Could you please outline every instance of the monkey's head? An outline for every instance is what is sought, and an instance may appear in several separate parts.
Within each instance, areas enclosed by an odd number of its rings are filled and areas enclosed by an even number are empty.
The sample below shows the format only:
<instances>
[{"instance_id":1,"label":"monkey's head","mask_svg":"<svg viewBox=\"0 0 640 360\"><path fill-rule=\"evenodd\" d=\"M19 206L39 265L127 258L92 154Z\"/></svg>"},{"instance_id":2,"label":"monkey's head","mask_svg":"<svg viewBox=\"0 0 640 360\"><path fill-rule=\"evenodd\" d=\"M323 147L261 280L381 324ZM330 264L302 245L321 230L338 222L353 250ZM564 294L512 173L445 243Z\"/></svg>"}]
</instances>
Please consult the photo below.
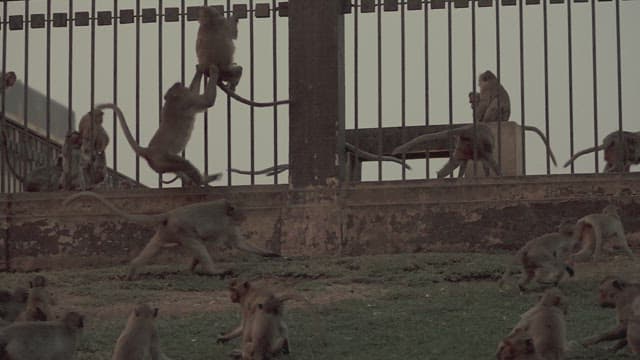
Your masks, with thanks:
<instances>
[{"instance_id":1,"label":"monkey's head","mask_svg":"<svg viewBox=\"0 0 640 360\"><path fill-rule=\"evenodd\" d=\"M602 213L606 215L615 216L619 216L619 207L613 204L610 204L603 209Z\"/></svg>"},{"instance_id":2,"label":"monkey's head","mask_svg":"<svg viewBox=\"0 0 640 360\"><path fill-rule=\"evenodd\" d=\"M242 281L234 280L229 283L230 299L232 303L238 303L242 301L242 300L251 289L252 288L251 284L247 281Z\"/></svg>"},{"instance_id":3,"label":"monkey's head","mask_svg":"<svg viewBox=\"0 0 640 360\"><path fill-rule=\"evenodd\" d=\"M39 287L43 287L47 286L47 281L45 277L41 275L36 275L29 283L31 288Z\"/></svg>"},{"instance_id":4,"label":"monkey's head","mask_svg":"<svg viewBox=\"0 0 640 360\"><path fill-rule=\"evenodd\" d=\"M85 119L86 118L91 119L92 113L93 115L93 121L98 124L102 124L103 123L103 119L104 113L102 110L98 109L93 109L93 111L90 111L84 115L81 121Z\"/></svg>"},{"instance_id":5,"label":"monkey's head","mask_svg":"<svg viewBox=\"0 0 640 360\"><path fill-rule=\"evenodd\" d=\"M607 276L601 283L599 287L599 295L598 302L601 307L606 308L614 308L616 305L616 301L619 295L628 287L628 283L624 280L618 277L612 276Z\"/></svg>"},{"instance_id":6,"label":"monkey's head","mask_svg":"<svg viewBox=\"0 0 640 360\"><path fill-rule=\"evenodd\" d=\"M179 82L175 82L167 91L164 96L165 101L170 102L174 101L178 101L185 97L189 95L190 91L189 89Z\"/></svg>"},{"instance_id":7,"label":"monkey's head","mask_svg":"<svg viewBox=\"0 0 640 360\"><path fill-rule=\"evenodd\" d=\"M225 24L226 20L223 14L218 11L214 6L203 6L200 11L199 22L202 25L211 25L216 26Z\"/></svg>"},{"instance_id":8,"label":"monkey's head","mask_svg":"<svg viewBox=\"0 0 640 360\"><path fill-rule=\"evenodd\" d=\"M158 308L151 308L148 304L143 303L136 305L136 306L133 311L133 315L137 318L146 319L152 319L157 317L159 311Z\"/></svg>"},{"instance_id":9,"label":"monkey's head","mask_svg":"<svg viewBox=\"0 0 640 360\"><path fill-rule=\"evenodd\" d=\"M531 356L536 353L533 341L525 332L523 329L516 329L513 334L502 341L499 345L496 357L499 360L514 360L519 359L525 356Z\"/></svg>"},{"instance_id":10,"label":"monkey's head","mask_svg":"<svg viewBox=\"0 0 640 360\"><path fill-rule=\"evenodd\" d=\"M498 80L495 74L489 70L487 70L479 75L478 80L478 86L479 86L481 90L489 83L491 83Z\"/></svg>"},{"instance_id":11,"label":"monkey's head","mask_svg":"<svg viewBox=\"0 0 640 360\"><path fill-rule=\"evenodd\" d=\"M63 321L64 325L65 324L67 328L71 330L82 329L84 326L84 316L83 316L76 312L69 312L64 316Z\"/></svg>"},{"instance_id":12,"label":"monkey's head","mask_svg":"<svg viewBox=\"0 0 640 360\"><path fill-rule=\"evenodd\" d=\"M224 204L225 208L225 214L229 217L235 222L238 223L242 222L246 220L246 216L244 212L239 208L235 206L228 201L225 200Z\"/></svg>"},{"instance_id":13,"label":"monkey's head","mask_svg":"<svg viewBox=\"0 0 640 360\"><path fill-rule=\"evenodd\" d=\"M268 314L279 314L282 309L283 301L275 296L272 295L262 300L258 305L257 304L258 309Z\"/></svg>"},{"instance_id":14,"label":"monkey's head","mask_svg":"<svg viewBox=\"0 0 640 360\"><path fill-rule=\"evenodd\" d=\"M69 131L66 136L65 143L74 148L79 148L82 144L82 137L80 133L76 131Z\"/></svg>"},{"instance_id":15,"label":"monkey's head","mask_svg":"<svg viewBox=\"0 0 640 360\"><path fill-rule=\"evenodd\" d=\"M567 311L567 303L566 298L561 291L557 287L548 289L540 296L539 303L544 306L556 307L562 310L566 315Z\"/></svg>"},{"instance_id":16,"label":"monkey's head","mask_svg":"<svg viewBox=\"0 0 640 360\"><path fill-rule=\"evenodd\" d=\"M16 83L17 79L17 78L16 74L12 71L5 73L4 78L5 88L7 88L11 87Z\"/></svg>"}]
</instances>

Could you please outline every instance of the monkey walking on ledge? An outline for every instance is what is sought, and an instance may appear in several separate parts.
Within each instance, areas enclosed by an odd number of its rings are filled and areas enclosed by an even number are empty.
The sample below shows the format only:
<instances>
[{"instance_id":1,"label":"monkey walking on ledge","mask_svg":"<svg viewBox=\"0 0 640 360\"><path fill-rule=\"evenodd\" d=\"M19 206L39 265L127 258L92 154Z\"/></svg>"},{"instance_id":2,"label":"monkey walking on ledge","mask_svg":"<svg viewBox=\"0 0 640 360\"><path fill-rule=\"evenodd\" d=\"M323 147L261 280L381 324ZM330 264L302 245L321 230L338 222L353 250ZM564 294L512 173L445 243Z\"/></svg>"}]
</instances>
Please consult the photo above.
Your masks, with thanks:
<instances>
[{"instance_id":1,"label":"monkey walking on ledge","mask_svg":"<svg viewBox=\"0 0 640 360\"><path fill-rule=\"evenodd\" d=\"M81 197L92 197L103 203L108 209L130 221L139 223L154 224L156 228L156 232L138 256L131 261L127 279L131 280L136 277L138 268L148 263L154 255L164 248L170 248L182 246L190 251L193 255L192 272L199 263L204 267L204 273L208 275L224 274L225 272L216 268L204 243L206 241L214 242L219 241L245 251L265 257L279 257L280 255L250 244L242 239L236 224L243 221L246 217L243 212L224 199L197 203L179 207L163 213L151 215L141 215L128 213L119 209L101 195L93 192L82 192L70 196L62 202L65 207L71 202Z\"/></svg>"}]
</instances>

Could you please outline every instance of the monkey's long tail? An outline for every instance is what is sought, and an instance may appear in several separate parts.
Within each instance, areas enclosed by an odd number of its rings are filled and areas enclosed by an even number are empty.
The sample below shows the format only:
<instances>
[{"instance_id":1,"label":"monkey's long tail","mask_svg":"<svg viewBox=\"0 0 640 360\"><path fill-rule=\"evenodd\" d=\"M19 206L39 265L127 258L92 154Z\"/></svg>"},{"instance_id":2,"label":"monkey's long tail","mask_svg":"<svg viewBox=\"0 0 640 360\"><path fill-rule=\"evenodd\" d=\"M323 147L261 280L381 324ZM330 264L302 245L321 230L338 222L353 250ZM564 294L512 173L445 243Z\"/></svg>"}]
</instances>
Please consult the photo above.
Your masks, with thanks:
<instances>
[{"instance_id":1,"label":"monkey's long tail","mask_svg":"<svg viewBox=\"0 0 640 360\"><path fill-rule=\"evenodd\" d=\"M604 145L605 144L594 147L588 148L577 153L572 156L564 165L565 168L569 166L572 163L579 157L586 154L606 149Z\"/></svg>"},{"instance_id":2,"label":"monkey's long tail","mask_svg":"<svg viewBox=\"0 0 640 360\"><path fill-rule=\"evenodd\" d=\"M556 165L557 167L557 162L554 154L551 148L548 140L544 134L540 130L535 127L531 126L526 126L525 124L524 129L528 131L532 131L536 133L540 136L546 147L549 152L549 155L555 167Z\"/></svg>"},{"instance_id":3,"label":"monkey's long tail","mask_svg":"<svg viewBox=\"0 0 640 360\"><path fill-rule=\"evenodd\" d=\"M243 170L232 168L231 167L228 171L239 174L246 175L260 175L265 174L268 176L273 176L277 174L281 173L289 169L289 164L279 164L281 165L274 166L257 171Z\"/></svg>"},{"instance_id":4,"label":"monkey's long tail","mask_svg":"<svg viewBox=\"0 0 640 360\"><path fill-rule=\"evenodd\" d=\"M392 152L393 155L404 154L412 148L420 144L424 143L428 143L432 141L457 135L468 130L466 127L442 131L436 133L426 134L417 137L395 148Z\"/></svg>"},{"instance_id":5,"label":"monkey's long tail","mask_svg":"<svg viewBox=\"0 0 640 360\"><path fill-rule=\"evenodd\" d=\"M123 130L128 143L137 154L141 156L146 152L146 148L142 147L138 144L136 142L126 122L125 116L120 108L114 104L110 103L103 103L103 104L94 105L94 109L99 110L106 109L110 109L114 111L118 119Z\"/></svg>"},{"instance_id":6,"label":"monkey's long tail","mask_svg":"<svg viewBox=\"0 0 640 360\"><path fill-rule=\"evenodd\" d=\"M374 161L379 159L382 161L388 161L397 163L403 165L407 170L411 170L411 166L405 163L400 159L393 156L379 156L375 154L368 152L358 148L354 145L349 143L345 143L346 149L354 153L359 157L363 158L367 160Z\"/></svg>"},{"instance_id":7,"label":"monkey's long tail","mask_svg":"<svg viewBox=\"0 0 640 360\"><path fill-rule=\"evenodd\" d=\"M5 132L3 130L2 132L2 137L0 140L2 143L2 149L4 154L4 158L8 168L15 178L17 178L21 183L25 184L27 182L26 181L25 177L21 176L15 169L14 165L8 154L8 143Z\"/></svg>"},{"instance_id":8,"label":"monkey's long tail","mask_svg":"<svg viewBox=\"0 0 640 360\"><path fill-rule=\"evenodd\" d=\"M250 106L261 107L267 107L276 105L280 105L289 104L291 100L281 100L273 102L255 102L244 98L239 95L230 89L220 81L217 84L221 89L231 97L236 100L242 103Z\"/></svg>"},{"instance_id":9,"label":"monkey's long tail","mask_svg":"<svg viewBox=\"0 0 640 360\"><path fill-rule=\"evenodd\" d=\"M163 212L162 214L148 215L131 214L124 211L116 207L110 202L102 196L96 193L89 191L84 191L70 196L66 198L63 202L63 206L67 206L71 202L81 197L86 197L84 196L92 197L98 200L105 206L110 210L116 214L124 218L133 222L142 223L160 223L166 220L167 216Z\"/></svg>"}]
</instances>

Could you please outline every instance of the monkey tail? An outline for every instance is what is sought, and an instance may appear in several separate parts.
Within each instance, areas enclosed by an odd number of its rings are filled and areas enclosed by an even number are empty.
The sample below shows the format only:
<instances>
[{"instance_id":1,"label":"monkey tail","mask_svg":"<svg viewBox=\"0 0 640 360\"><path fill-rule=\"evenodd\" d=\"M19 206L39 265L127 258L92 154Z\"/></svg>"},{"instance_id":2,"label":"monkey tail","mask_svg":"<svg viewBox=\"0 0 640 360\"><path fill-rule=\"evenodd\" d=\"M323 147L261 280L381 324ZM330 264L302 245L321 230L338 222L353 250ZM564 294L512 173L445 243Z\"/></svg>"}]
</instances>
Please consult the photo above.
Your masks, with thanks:
<instances>
[{"instance_id":1,"label":"monkey tail","mask_svg":"<svg viewBox=\"0 0 640 360\"><path fill-rule=\"evenodd\" d=\"M23 184L27 183L25 177L21 176L15 169L14 165L11 160L8 154L8 143L5 132L3 130L2 134L2 138L0 139L3 150L5 162L6 162L8 168L15 178L16 178Z\"/></svg>"},{"instance_id":2,"label":"monkey tail","mask_svg":"<svg viewBox=\"0 0 640 360\"><path fill-rule=\"evenodd\" d=\"M382 161L388 161L397 163L403 166L406 170L411 170L411 166L410 166L401 160L393 156L381 156L368 152L356 147L355 145L349 143L345 143L346 149L354 153L359 157L363 158L367 160L374 161L379 159Z\"/></svg>"},{"instance_id":3,"label":"monkey tail","mask_svg":"<svg viewBox=\"0 0 640 360\"><path fill-rule=\"evenodd\" d=\"M103 103L103 104L94 105L94 109L99 110L106 109L110 109L114 111L117 117L124 132L127 141L130 145L136 154L144 157L144 155L146 152L146 148L142 147L138 144L136 142L126 122L125 116L119 107L114 104L110 103Z\"/></svg>"},{"instance_id":4,"label":"monkey tail","mask_svg":"<svg viewBox=\"0 0 640 360\"><path fill-rule=\"evenodd\" d=\"M605 144L585 149L573 155L564 165L565 169L567 167L572 163L579 157L586 154L606 149L604 145Z\"/></svg>"},{"instance_id":5,"label":"monkey tail","mask_svg":"<svg viewBox=\"0 0 640 360\"><path fill-rule=\"evenodd\" d=\"M281 173L289 169L289 164L282 164L280 165L274 166L260 170L256 171L243 170L232 168L228 169L229 172L245 175L260 175L265 174L268 176L273 176L277 174Z\"/></svg>"},{"instance_id":6,"label":"monkey tail","mask_svg":"<svg viewBox=\"0 0 640 360\"><path fill-rule=\"evenodd\" d=\"M237 94L222 83L218 81L217 85L226 93L232 98L242 103L250 106L259 107L267 107L276 105L280 105L289 104L291 100L281 100L273 102L255 102L244 98Z\"/></svg>"},{"instance_id":7,"label":"monkey tail","mask_svg":"<svg viewBox=\"0 0 640 360\"><path fill-rule=\"evenodd\" d=\"M166 181L164 180L162 180L162 183L165 184L170 184L174 182L180 178L177 174L175 177L171 179Z\"/></svg>"},{"instance_id":8,"label":"monkey tail","mask_svg":"<svg viewBox=\"0 0 640 360\"><path fill-rule=\"evenodd\" d=\"M526 126L525 124L524 128L525 130L534 132L540 136L546 147L549 152L549 155L555 167L556 165L557 167L557 162L554 154L551 148L548 140L544 134L540 130L535 127L531 126Z\"/></svg>"},{"instance_id":9,"label":"monkey tail","mask_svg":"<svg viewBox=\"0 0 640 360\"><path fill-rule=\"evenodd\" d=\"M160 223L166 220L167 217L165 213L153 215L145 215L131 214L124 211L116 207L109 201L99 194L89 191L84 191L70 196L66 198L63 202L63 206L67 206L71 202L81 197L86 197L84 196L92 197L98 200L105 206L110 210L116 214L128 220L139 223Z\"/></svg>"}]
</instances>

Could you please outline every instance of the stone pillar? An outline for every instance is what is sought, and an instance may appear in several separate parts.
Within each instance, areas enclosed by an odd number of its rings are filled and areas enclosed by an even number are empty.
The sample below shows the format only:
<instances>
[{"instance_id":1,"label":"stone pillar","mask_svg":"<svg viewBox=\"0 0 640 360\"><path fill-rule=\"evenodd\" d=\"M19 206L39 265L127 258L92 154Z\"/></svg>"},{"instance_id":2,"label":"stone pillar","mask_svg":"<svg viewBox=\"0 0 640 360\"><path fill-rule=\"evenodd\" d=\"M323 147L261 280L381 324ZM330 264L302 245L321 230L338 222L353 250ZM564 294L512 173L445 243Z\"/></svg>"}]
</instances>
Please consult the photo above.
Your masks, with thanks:
<instances>
[{"instance_id":1,"label":"stone pillar","mask_svg":"<svg viewBox=\"0 0 640 360\"><path fill-rule=\"evenodd\" d=\"M523 155L522 152L522 128L516 122L508 121L500 123L496 122L482 123L490 128L494 136L495 141L494 158L501 167L502 176L518 176L523 175L522 168ZM468 161L465 177L474 177L473 161ZM477 177L484 177L484 171L480 162L477 166ZM490 176L496 176L492 171ZM498 135L499 130L501 134L500 138ZM501 157L497 157L500 151ZM501 146L497 145L500 140Z\"/></svg>"},{"instance_id":2,"label":"stone pillar","mask_svg":"<svg viewBox=\"0 0 640 360\"><path fill-rule=\"evenodd\" d=\"M322 185L344 179L344 42L344 24L341 12L342 0L289 0L289 77L290 81L289 162L289 183L292 188Z\"/></svg>"}]
</instances>

